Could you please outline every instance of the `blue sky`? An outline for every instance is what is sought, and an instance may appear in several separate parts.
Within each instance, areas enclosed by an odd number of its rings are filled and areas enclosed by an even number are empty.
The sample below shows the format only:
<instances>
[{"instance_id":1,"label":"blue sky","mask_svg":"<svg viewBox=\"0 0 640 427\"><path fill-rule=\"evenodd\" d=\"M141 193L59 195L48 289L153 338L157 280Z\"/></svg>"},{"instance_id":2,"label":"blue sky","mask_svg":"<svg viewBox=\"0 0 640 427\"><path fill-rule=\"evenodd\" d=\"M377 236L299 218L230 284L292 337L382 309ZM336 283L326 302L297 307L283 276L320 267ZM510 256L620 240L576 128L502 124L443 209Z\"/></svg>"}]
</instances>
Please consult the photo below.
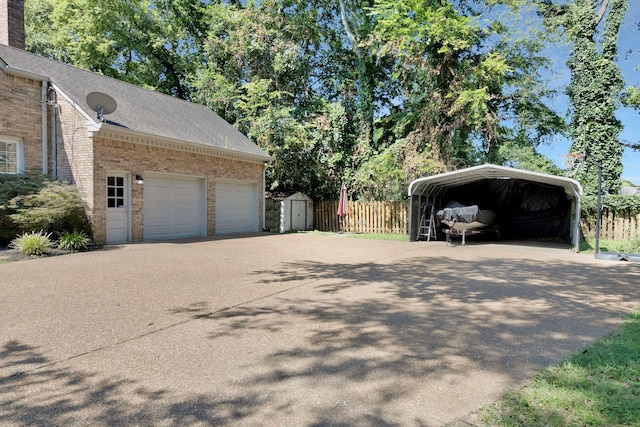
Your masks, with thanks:
<instances>
[{"instance_id":1,"label":"blue sky","mask_svg":"<svg viewBox=\"0 0 640 427\"><path fill-rule=\"evenodd\" d=\"M631 0L624 23L619 34L619 65L627 84L640 86L640 36L640 8L636 2L638 0ZM636 143L640 142L640 111L626 108L618 110L617 117L624 123L624 131L620 137L624 141ZM622 178L640 186L640 152L626 148L622 160L624 168ZM558 139L548 146L540 146L539 151L560 166L562 166L562 155L567 153L571 144L568 140ZM555 80L559 85L568 83L570 75L565 63L568 53L568 49L554 52L553 56L555 60ZM566 97L561 97L551 102L554 109L562 114L566 109Z\"/></svg>"}]
</instances>

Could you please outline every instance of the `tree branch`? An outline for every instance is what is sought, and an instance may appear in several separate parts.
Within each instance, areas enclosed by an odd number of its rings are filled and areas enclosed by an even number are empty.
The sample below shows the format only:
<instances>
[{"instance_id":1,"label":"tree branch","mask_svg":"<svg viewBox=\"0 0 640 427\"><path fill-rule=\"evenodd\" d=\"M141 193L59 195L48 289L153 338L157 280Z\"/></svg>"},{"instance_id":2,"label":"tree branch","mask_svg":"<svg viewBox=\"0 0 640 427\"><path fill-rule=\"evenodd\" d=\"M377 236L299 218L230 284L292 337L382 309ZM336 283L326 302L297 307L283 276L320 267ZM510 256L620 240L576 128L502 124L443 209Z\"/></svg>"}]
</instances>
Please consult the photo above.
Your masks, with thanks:
<instances>
[{"instance_id":1,"label":"tree branch","mask_svg":"<svg viewBox=\"0 0 640 427\"><path fill-rule=\"evenodd\" d=\"M607 8L609 0L602 0L602 2L599 9L598 10L596 18L596 26L600 23L603 18Z\"/></svg>"},{"instance_id":2,"label":"tree branch","mask_svg":"<svg viewBox=\"0 0 640 427\"><path fill-rule=\"evenodd\" d=\"M346 8L344 0L339 0L340 5L341 17L346 32L348 37L351 41L357 54L360 55L360 50L358 46L358 41L349 24L347 14Z\"/></svg>"}]
</instances>

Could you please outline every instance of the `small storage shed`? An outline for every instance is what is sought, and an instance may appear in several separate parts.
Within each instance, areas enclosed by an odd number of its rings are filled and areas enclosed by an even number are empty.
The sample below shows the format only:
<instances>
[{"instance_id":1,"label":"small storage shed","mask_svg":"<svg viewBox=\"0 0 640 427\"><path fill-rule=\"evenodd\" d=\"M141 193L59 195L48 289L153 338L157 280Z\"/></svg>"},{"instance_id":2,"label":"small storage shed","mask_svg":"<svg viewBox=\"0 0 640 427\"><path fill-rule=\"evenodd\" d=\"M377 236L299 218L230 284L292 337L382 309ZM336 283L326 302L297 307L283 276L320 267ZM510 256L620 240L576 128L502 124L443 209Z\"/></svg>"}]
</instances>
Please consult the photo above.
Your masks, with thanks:
<instances>
[{"instance_id":1,"label":"small storage shed","mask_svg":"<svg viewBox=\"0 0 640 427\"><path fill-rule=\"evenodd\" d=\"M279 209L278 232L283 233L289 231L300 231L313 229L313 200L302 192L297 192L289 196L282 198L279 203Z\"/></svg>"},{"instance_id":2,"label":"small storage shed","mask_svg":"<svg viewBox=\"0 0 640 427\"><path fill-rule=\"evenodd\" d=\"M580 227L580 216L582 189L580 183L573 179L490 164L478 166L417 179L409 183L408 194L410 200L409 237L411 241L417 240L423 207L432 204L436 210L441 209L451 202L455 202L459 205L477 206L481 210L493 211L502 238L514 240L537 239L562 239L572 242L575 250L579 251Z\"/></svg>"}]
</instances>

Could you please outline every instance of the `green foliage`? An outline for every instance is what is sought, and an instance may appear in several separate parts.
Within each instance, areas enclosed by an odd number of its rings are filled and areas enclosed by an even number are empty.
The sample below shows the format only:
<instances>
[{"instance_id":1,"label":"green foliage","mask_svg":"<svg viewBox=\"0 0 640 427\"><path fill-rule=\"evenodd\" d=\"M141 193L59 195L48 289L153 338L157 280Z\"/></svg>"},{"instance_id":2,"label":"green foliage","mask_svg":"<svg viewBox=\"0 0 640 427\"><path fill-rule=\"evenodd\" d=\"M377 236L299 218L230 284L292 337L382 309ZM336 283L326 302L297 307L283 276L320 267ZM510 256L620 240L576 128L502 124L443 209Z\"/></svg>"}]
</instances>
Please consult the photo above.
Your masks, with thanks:
<instances>
[{"instance_id":1,"label":"green foliage","mask_svg":"<svg viewBox=\"0 0 640 427\"><path fill-rule=\"evenodd\" d=\"M414 143L415 151L429 156L445 170L486 162L504 163L516 159L506 158L498 153L500 145L513 141L533 147L544 138L562 131L564 122L544 104L543 97L549 94L539 77L539 70L550 63L542 54L542 33L535 23L524 21L521 17L527 15L526 2L515 1L505 2L500 1L455 3L450 1L379 0L371 10L376 19L374 34L376 42L381 46L380 54L395 57L394 77L403 84L406 111L411 111L415 118L405 140ZM518 33L517 28L527 28L527 33ZM506 120L512 123L508 127L500 124ZM512 24L519 19L522 25Z\"/></svg>"},{"instance_id":2,"label":"green foliage","mask_svg":"<svg viewBox=\"0 0 640 427\"><path fill-rule=\"evenodd\" d=\"M87 221L85 215L84 204L76 187L57 181L42 180L39 184L26 184L30 180L26 177L25 186L28 190L30 185L42 185L37 191L31 192L26 191L12 198L8 203L8 207L12 212L8 216L15 225L22 230L30 231L41 230L54 230L83 229L87 228Z\"/></svg>"},{"instance_id":3,"label":"green foliage","mask_svg":"<svg viewBox=\"0 0 640 427\"><path fill-rule=\"evenodd\" d=\"M204 31L202 4L196 0L179 1L175 0L34 0L26 2L25 8L27 37L27 50L43 54L74 65L185 99L189 99L191 90L187 83L187 78L195 73L197 64L202 63L200 44Z\"/></svg>"},{"instance_id":4,"label":"green foliage","mask_svg":"<svg viewBox=\"0 0 640 427\"><path fill-rule=\"evenodd\" d=\"M75 251L87 249L91 242L91 239L82 231L74 230L72 231L66 231L59 233L58 248L64 250L73 250Z\"/></svg>"},{"instance_id":5,"label":"green foliage","mask_svg":"<svg viewBox=\"0 0 640 427\"><path fill-rule=\"evenodd\" d=\"M56 245L50 238L52 233L46 233L42 231L25 233L11 241L9 247L18 250L21 254L40 256L44 254Z\"/></svg>"},{"instance_id":6,"label":"green foliage","mask_svg":"<svg viewBox=\"0 0 640 427\"><path fill-rule=\"evenodd\" d=\"M12 220L11 215L15 213L15 209L11 207L11 200L19 195L27 195L37 193L46 185L47 179L41 176L19 175L6 175L0 174L0 244L8 242L22 231L20 227Z\"/></svg>"},{"instance_id":7,"label":"green foliage","mask_svg":"<svg viewBox=\"0 0 640 427\"><path fill-rule=\"evenodd\" d=\"M567 90L572 111L570 129L573 142L570 152L587 153L587 161L574 177L582 183L586 194L595 194L597 190L598 163L602 164L603 188L610 193L617 193L620 187L623 147L619 140L623 125L614 115L620 104L619 95L624 87L622 75L616 63L618 33L627 9L627 0L610 0L604 27L600 32L596 16L595 4L590 0L576 0L568 4L560 22L565 26L567 38L571 43L572 49L567 64L571 72L571 81Z\"/></svg>"},{"instance_id":8,"label":"green foliage","mask_svg":"<svg viewBox=\"0 0 640 427\"><path fill-rule=\"evenodd\" d=\"M386 148L366 162L356 171L352 180L352 190L366 200L404 200L407 196L407 189L410 182L419 177L427 175L432 175L439 172L439 166L430 156L418 153L408 144L401 140Z\"/></svg>"},{"instance_id":9,"label":"green foliage","mask_svg":"<svg viewBox=\"0 0 640 427\"><path fill-rule=\"evenodd\" d=\"M630 215L636 215L640 214L640 196L636 195L631 196L613 195L604 195L601 199L601 205L613 212L622 212L627 213ZM595 215L597 207L597 195L585 195L582 200L582 212L590 216Z\"/></svg>"},{"instance_id":10,"label":"green foliage","mask_svg":"<svg viewBox=\"0 0 640 427\"><path fill-rule=\"evenodd\" d=\"M604 252L640 253L640 234L639 236L635 236L628 240L621 240L599 239L599 251ZM591 253L595 252L595 237L591 237L586 241L581 241L580 246L580 252L587 253L591 252Z\"/></svg>"},{"instance_id":11,"label":"green foliage","mask_svg":"<svg viewBox=\"0 0 640 427\"><path fill-rule=\"evenodd\" d=\"M531 145L527 144L518 144L515 140L500 146L499 153L505 165L530 171L550 174L555 175L562 175L562 171L552 162L547 158L537 153Z\"/></svg>"},{"instance_id":12,"label":"green foliage","mask_svg":"<svg viewBox=\"0 0 640 427\"><path fill-rule=\"evenodd\" d=\"M627 88L623 94L623 104L628 107L640 108L640 87L632 86Z\"/></svg>"},{"instance_id":13,"label":"green foliage","mask_svg":"<svg viewBox=\"0 0 640 427\"><path fill-rule=\"evenodd\" d=\"M538 155L535 147L567 132L564 120L545 101L553 94L542 77L550 61L542 52L550 38L531 11L542 3L525 0L271 0L247 1L157 0L30 0L26 2L27 49L79 66L209 106L276 158L267 171L267 187L274 192L302 191L317 199L335 198L344 180L357 198L396 199L405 193L403 187L417 174L429 174L486 162L511 165L536 170L550 170L554 167ZM589 70L605 82L617 83L615 70L610 67L613 46L608 40L602 46L603 60ZM604 147L617 124L593 130L594 147ZM612 191L617 187L608 180L620 175L613 152L607 167L607 188ZM553 11L545 16L568 16L553 1L544 1L541 6ZM582 121L594 122L609 113L611 105L602 102L603 113L594 111ZM566 26L578 37L589 24L576 19ZM609 17L619 16L621 0L613 0ZM615 92L614 86L605 86L584 96ZM605 32L606 41L615 33L615 18ZM580 96L578 82L574 92L577 100Z\"/></svg>"},{"instance_id":14,"label":"green foliage","mask_svg":"<svg viewBox=\"0 0 640 427\"><path fill-rule=\"evenodd\" d=\"M51 232L57 230L74 230L73 232L59 231L62 250L67 243L73 246L78 244L85 248L91 242L85 230L89 228L84 209L84 205L76 188L67 184L55 181L51 181L42 176L20 175L0 175L0 242L14 242L10 245L21 245L15 248L23 252L22 247L28 252L32 246L37 253L40 248L49 249L47 240L50 240Z\"/></svg>"}]
</instances>

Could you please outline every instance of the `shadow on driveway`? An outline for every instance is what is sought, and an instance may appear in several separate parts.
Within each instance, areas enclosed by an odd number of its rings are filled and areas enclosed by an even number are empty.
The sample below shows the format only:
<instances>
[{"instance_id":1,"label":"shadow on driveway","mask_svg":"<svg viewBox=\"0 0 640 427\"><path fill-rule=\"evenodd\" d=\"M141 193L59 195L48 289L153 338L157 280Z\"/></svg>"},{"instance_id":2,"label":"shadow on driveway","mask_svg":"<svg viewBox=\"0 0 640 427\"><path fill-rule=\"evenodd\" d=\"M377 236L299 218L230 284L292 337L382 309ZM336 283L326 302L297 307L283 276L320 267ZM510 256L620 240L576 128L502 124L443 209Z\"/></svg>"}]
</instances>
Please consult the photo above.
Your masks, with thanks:
<instances>
[{"instance_id":1,"label":"shadow on driveway","mask_svg":"<svg viewBox=\"0 0 640 427\"><path fill-rule=\"evenodd\" d=\"M148 364L134 374L119 371L115 376L100 364L93 370L53 361L35 347L19 341L5 342L0 352L0 368L20 366L19 373L0 377L0 424L35 425L67 425L85 423L96 425L270 425L349 426L442 425L460 418L497 398L504 388L517 385L538 368L557 362L614 329L622 318L637 308L640 270L625 266L610 268L595 264L548 259L468 258L452 252L450 257L412 252L406 256L396 256L370 262L349 263L296 260L251 273L256 286L290 283L287 288L238 305L212 311L206 300L171 309L172 314L190 319L157 333L184 334L206 340L207 352L195 354L201 362L166 365L152 361L150 351L141 355L124 351L109 357L149 357ZM164 373L167 386L145 380L155 363ZM162 349L179 357L180 349L172 345ZM176 336L163 337L163 342L175 343ZM178 366L182 373L171 372Z\"/></svg>"}]
</instances>

